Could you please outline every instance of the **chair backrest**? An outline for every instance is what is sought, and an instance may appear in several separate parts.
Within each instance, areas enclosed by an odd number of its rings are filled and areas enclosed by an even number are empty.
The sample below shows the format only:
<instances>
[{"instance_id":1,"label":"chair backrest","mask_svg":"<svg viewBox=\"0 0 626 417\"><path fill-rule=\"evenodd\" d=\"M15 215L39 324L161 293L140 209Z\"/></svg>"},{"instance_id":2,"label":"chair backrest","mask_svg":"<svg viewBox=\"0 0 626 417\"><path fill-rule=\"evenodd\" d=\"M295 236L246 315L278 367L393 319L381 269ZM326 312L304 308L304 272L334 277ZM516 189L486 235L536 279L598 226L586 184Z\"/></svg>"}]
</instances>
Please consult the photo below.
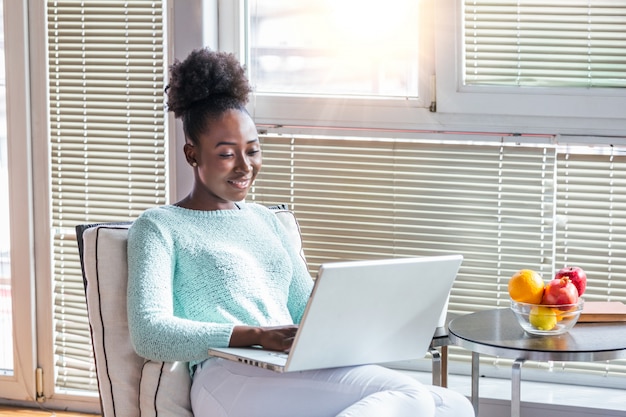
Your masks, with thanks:
<instances>
[{"instance_id":1,"label":"chair backrest","mask_svg":"<svg viewBox=\"0 0 626 417\"><path fill-rule=\"evenodd\" d=\"M132 347L128 330L126 302L127 274L127 234L131 222L80 225L76 227L77 238L85 287L88 315L95 360L103 417L192 417L189 395L191 382L186 362L160 362L147 360L138 356ZM288 230L292 244L302 253L302 244L299 227L295 216L283 205L270 207Z\"/></svg>"}]
</instances>

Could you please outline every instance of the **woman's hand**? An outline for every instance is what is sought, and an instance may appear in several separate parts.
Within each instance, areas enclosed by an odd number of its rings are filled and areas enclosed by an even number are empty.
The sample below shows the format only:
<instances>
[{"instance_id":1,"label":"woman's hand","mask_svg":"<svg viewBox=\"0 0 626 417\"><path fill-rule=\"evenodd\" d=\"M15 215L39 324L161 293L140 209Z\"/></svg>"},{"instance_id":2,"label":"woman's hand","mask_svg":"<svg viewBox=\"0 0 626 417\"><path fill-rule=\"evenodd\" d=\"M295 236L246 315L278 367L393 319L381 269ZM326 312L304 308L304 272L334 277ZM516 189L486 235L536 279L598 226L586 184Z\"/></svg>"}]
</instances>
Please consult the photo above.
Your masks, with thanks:
<instances>
[{"instance_id":1,"label":"woman's hand","mask_svg":"<svg viewBox=\"0 0 626 417\"><path fill-rule=\"evenodd\" d=\"M244 347L258 345L267 350L283 351L287 351L291 348L298 326L296 325L285 325L287 326L263 327L241 326L235 326L232 333L229 346L232 347Z\"/></svg>"},{"instance_id":2,"label":"woman's hand","mask_svg":"<svg viewBox=\"0 0 626 417\"><path fill-rule=\"evenodd\" d=\"M270 350L286 351L290 349L293 343L298 327L295 325L291 325L287 326L267 327L261 328L261 341L260 345L265 349Z\"/></svg>"}]
</instances>

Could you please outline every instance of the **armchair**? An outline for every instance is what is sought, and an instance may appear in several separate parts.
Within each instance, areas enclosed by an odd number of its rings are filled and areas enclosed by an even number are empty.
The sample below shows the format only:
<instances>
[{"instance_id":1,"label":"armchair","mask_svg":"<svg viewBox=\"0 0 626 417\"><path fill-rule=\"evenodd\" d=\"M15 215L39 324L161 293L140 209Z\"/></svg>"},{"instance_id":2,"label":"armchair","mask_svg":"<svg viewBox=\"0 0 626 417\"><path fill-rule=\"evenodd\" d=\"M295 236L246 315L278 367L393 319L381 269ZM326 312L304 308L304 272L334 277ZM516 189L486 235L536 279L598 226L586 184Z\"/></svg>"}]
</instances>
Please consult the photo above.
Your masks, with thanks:
<instances>
[{"instance_id":1,"label":"armchair","mask_svg":"<svg viewBox=\"0 0 626 417\"><path fill-rule=\"evenodd\" d=\"M147 360L137 355L131 345L126 312L127 262L126 247L128 229L132 222L119 223L76 225L76 231L86 296L89 323L96 367L103 417L193 417L188 394L191 382L186 362L162 362ZM295 217L284 205L270 207L288 230L293 244L303 253L299 227Z\"/></svg>"}]
</instances>

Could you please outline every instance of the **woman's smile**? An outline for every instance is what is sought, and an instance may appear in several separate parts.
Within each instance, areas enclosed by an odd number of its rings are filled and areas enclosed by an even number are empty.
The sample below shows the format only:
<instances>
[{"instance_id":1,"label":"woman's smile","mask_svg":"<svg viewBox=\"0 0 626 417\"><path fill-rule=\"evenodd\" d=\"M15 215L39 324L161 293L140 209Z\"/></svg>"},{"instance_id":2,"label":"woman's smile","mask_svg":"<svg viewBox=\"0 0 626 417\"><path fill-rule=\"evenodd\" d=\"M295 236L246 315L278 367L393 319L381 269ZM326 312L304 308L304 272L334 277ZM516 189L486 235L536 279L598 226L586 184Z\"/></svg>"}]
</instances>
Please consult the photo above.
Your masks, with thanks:
<instances>
[{"instance_id":1,"label":"woman's smile","mask_svg":"<svg viewBox=\"0 0 626 417\"><path fill-rule=\"evenodd\" d=\"M246 189L250 187L251 183L251 178L241 178L243 179L232 180L228 180L228 183L232 185L234 187L238 189Z\"/></svg>"}]
</instances>

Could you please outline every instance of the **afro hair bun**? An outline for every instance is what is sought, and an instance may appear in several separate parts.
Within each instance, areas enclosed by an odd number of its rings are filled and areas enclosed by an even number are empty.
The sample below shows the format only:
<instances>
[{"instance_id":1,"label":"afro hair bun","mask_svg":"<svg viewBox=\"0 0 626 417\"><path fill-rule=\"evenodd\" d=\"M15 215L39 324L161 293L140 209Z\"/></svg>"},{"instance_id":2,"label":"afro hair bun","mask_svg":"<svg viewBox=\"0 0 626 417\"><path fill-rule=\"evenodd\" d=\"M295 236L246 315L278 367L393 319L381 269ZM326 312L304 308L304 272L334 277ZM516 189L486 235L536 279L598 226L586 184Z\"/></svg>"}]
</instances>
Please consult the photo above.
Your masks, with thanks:
<instances>
[{"instance_id":1,"label":"afro hair bun","mask_svg":"<svg viewBox=\"0 0 626 417\"><path fill-rule=\"evenodd\" d=\"M168 96L167 104L168 110L174 112L176 117L181 117L198 102L207 101L213 98L218 99L228 99L237 102L242 106L246 105L251 88L242 66L233 54L213 51L207 48L193 50L183 62L176 60L170 68L170 77L169 84L165 90Z\"/></svg>"}]
</instances>

